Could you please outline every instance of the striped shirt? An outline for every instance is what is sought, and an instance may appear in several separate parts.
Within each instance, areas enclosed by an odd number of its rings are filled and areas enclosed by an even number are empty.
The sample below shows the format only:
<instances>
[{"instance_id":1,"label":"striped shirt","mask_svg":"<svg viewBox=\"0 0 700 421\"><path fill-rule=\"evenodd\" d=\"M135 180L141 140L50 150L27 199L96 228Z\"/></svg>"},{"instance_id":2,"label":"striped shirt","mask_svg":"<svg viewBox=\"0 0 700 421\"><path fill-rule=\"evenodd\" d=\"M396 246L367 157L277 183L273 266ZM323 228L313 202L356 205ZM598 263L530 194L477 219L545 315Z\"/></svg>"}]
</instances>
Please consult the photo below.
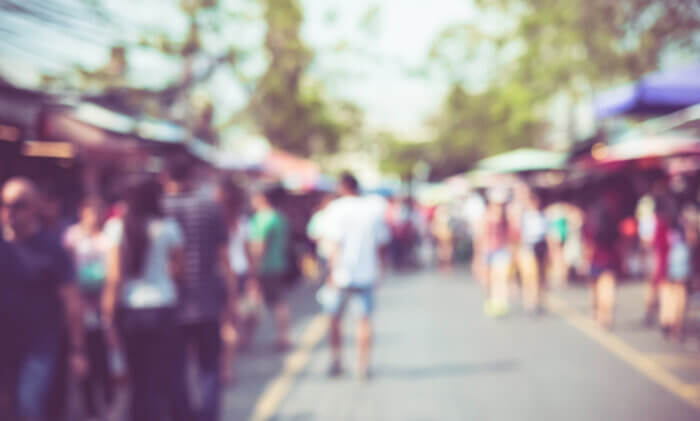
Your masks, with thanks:
<instances>
[{"instance_id":1,"label":"striped shirt","mask_svg":"<svg viewBox=\"0 0 700 421\"><path fill-rule=\"evenodd\" d=\"M172 217L180 224L184 237L184 278L180 286L179 304L181 320L186 323L217 320L224 301L225 293L224 279L220 271L219 250L228 243L228 230L219 205L200 191L188 191L165 197L164 208L167 215Z\"/></svg>"}]
</instances>

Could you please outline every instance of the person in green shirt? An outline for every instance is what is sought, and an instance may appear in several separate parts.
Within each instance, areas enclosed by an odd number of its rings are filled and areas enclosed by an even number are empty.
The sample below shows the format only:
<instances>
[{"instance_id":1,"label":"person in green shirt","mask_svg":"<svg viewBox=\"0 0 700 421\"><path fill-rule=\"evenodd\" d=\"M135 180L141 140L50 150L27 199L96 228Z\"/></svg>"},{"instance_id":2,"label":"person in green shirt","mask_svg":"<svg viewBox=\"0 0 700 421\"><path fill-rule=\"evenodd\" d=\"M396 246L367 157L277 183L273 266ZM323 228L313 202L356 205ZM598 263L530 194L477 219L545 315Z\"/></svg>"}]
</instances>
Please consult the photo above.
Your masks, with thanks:
<instances>
[{"instance_id":1,"label":"person in green shirt","mask_svg":"<svg viewBox=\"0 0 700 421\"><path fill-rule=\"evenodd\" d=\"M251 270L254 288L264 300L266 305L274 312L277 329L277 346L281 351L286 349L290 346L289 333L289 306L284 298L285 286L285 278L288 270L288 258L289 236L287 222L283 214L275 207L282 192L279 186L258 189L252 196L252 204L255 212L251 220L249 229L251 254Z\"/></svg>"}]
</instances>

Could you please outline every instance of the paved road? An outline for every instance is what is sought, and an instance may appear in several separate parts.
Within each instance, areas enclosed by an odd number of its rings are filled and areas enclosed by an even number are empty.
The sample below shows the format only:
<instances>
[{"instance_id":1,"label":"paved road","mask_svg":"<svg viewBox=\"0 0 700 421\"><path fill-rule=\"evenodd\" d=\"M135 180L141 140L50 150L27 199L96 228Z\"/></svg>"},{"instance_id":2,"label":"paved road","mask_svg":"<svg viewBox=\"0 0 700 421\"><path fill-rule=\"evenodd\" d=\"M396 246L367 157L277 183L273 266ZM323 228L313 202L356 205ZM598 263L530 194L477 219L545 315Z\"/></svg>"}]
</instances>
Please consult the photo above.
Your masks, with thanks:
<instances>
[{"instance_id":1,"label":"paved road","mask_svg":"<svg viewBox=\"0 0 700 421\"><path fill-rule=\"evenodd\" d=\"M353 345L347 342L346 364L351 373L339 379L328 379L325 374L329 362L327 344L322 341L308 353L308 362L294 370L283 370L283 360L265 350L269 333L262 332L258 348L240 361L240 385L228 392L225 420L245 419L262 396L276 395L270 400L276 421L377 421L466 420L699 420L700 413L700 352L662 342L655 332L644 332L630 321L617 328L613 335L601 332L568 314L549 314L536 318L517 312L501 320L486 319L482 314L480 289L463 275L442 276L434 272L391 278L379 292L376 320L377 333L373 379L366 384L352 377ZM301 337L314 315L310 291L300 290L293 299L297 305L296 337ZM585 308L586 292L573 288L560 295L571 311ZM286 372L288 389L270 386L280 371ZM620 293L624 305L625 300L637 302L638 288ZM668 368L657 361L670 361ZM291 357L303 362L297 352ZM346 333L352 333L350 319Z\"/></svg>"}]
</instances>

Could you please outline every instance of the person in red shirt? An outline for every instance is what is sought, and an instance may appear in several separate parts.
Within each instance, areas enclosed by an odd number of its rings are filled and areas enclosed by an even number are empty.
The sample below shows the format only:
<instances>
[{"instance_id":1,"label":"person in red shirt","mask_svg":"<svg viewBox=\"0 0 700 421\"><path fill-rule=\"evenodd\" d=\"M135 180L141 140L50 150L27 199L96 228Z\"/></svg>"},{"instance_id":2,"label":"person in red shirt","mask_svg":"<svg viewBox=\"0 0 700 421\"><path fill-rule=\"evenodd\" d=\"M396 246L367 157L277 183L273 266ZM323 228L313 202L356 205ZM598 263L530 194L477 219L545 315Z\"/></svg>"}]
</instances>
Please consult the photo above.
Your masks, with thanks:
<instances>
[{"instance_id":1,"label":"person in red shirt","mask_svg":"<svg viewBox=\"0 0 700 421\"><path fill-rule=\"evenodd\" d=\"M592 204L587 213L584 228L584 234L586 241L590 264L590 269L593 315L596 321L608 329L613 326L616 295L617 274L619 259L619 219L614 191L609 191Z\"/></svg>"}]
</instances>

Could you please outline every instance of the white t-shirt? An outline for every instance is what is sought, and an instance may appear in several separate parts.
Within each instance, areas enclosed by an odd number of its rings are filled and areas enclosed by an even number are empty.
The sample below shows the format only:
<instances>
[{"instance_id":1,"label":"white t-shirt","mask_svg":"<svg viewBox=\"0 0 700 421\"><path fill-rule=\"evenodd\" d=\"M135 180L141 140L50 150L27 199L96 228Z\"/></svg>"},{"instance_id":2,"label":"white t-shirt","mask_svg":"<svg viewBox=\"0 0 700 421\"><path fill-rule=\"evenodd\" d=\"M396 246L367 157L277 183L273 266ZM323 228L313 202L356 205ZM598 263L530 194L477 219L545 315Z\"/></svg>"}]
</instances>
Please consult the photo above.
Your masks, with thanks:
<instances>
[{"instance_id":1,"label":"white t-shirt","mask_svg":"<svg viewBox=\"0 0 700 421\"><path fill-rule=\"evenodd\" d=\"M177 301L177 291L169 272L170 255L174 248L183 246L183 235L179 226L176 221L170 218L152 219L147 226L150 243L147 253L142 276L126 278L123 282L122 304L129 308L149 308L174 306ZM123 221L116 219L109 221L110 226L105 229L114 245L121 246L123 239Z\"/></svg>"},{"instance_id":2,"label":"white t-shirt","mask_svg":"<svg viewBox=\"0 0 700 421\"><path fill-rule=\"evenodd\" d=\"M548 222L543 213L538 210L528 210L523 210L521 225L521 240L524 245L533 246L538 243L545 240L548 229Z\"/></svg>"},{"instance_id":3,"label":"white t-shirt","mask_svg":"<svg viewBox=\"0 0 700 421\"><path fill-rule=\"evenodd\" d=\"M331 239L328 238L329 229L327 228L328 222L328 206L322 209L317 211L311 218L307 226L307 234L309 238L317 242L317 252L319 256L326 259L330 258L333 251L334 243Z\"/></svg>"},{"instance_id":4,"label":"white t-shirt","mask_svg":"<svg viewBox=\"0 0 700 421\"><path fill-rule=\"evenodd\" d=\"M229 257L233 271L238 275L243 275L248 272L249 268L248 258L246 252L246 245L248 237L248 222L247 218L242 217L238 220L235 232L231 236L229 244Z\"/></svg>"},{"instance_id":5,"label":"white t-shirt","mask_svg":"<svg viewBox=\"0 0 700 421\"><path fill-rule=\"evenodd\" d=\"M370 196L365 197L345 197L337 199L329 205L324 223L328 238L334 242L339 248L339 256L332 270L334 283L340 287L367 287L372 286L380 275L380 257L377 250L389 241L389 231L384 219L386 203L383 199Z\"/></svg>"},{"instance_id":6,"label":"white t-shirt","mask_svg":"<svg viewBox=\"0 0 700 421\"><path fill-rule=\"evenodd\" d=\"M78 283L82 288L92 290L101 288L106 276L106 258L109 247L109 242L107 238L103 233L99 232L92 235L84 230L80 224L75 224L66 231L63 238L64 247L71 251L74 259Z\"/></svg>"},{"instance_id":7,"label":"white t-shirt","mask_svg":"<svg viewBox=\"0 0 700 421\"><path fill-rule=\"evenodd\" d=\"M463 212L465 218L473 231L482 223L486 210L486 204L482 196L477 193L471 193L464 204Z\"/></svg>"}]
</instances>

